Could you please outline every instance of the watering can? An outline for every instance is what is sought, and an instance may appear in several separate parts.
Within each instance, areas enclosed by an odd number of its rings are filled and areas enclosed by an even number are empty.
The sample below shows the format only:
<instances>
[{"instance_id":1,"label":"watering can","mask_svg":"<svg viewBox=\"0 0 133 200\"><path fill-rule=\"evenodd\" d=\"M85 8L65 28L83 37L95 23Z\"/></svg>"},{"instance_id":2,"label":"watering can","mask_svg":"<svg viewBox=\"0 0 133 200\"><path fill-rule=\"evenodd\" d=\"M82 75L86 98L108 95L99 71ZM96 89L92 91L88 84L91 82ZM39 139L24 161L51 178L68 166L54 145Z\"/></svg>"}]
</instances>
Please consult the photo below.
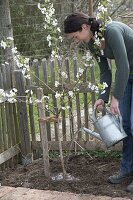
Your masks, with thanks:
<instances>
[{"instance_id":1,"label":"watering can","mask_svg":"<svg viewBox=\"0 0 133 200\"><path fill-rule=\"evenodd\" d=\"M108 148L116 144L122 140L127 136L124 130L123 129L122 123L122 119L121 115L117 116L108 111L105 107L104 109L105 113L105 115L97 118L96 113L97 113L97 109L94 109L93 116L92 114L92 118L94 125L94 126L97 132L95 132L89 129L85 128L82 129L87 133L88 133L92 136L95 137L100 140L104 142L107 148Z\"/></svg>"}]
</instances>

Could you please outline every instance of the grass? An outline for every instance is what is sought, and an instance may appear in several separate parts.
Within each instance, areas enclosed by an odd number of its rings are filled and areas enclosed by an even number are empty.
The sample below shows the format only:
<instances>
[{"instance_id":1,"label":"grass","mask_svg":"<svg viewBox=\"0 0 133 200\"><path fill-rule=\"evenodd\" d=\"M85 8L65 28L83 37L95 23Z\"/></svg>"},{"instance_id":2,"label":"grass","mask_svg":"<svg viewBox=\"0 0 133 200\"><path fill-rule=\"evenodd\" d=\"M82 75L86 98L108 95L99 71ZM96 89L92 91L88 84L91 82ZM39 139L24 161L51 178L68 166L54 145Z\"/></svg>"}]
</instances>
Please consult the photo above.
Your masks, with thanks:
<instances>
[{"instance_id":1,"label":"grass","mask_svg":"<svg viewBox=\"0 0 133 200\"><path fill-rule=\"evenodd\" d=\"M93 157L98 158L104 158L102 159L109 157L111 158L112 156L112 158L121 159L121 152L119 151L115 151L109 150L105 151L101 150L94 150L84 151L80 150L82 151L77 151L76 154L74 153L76 152L71 151L71 154L69 151L63 151L63 153L64 157L68 156L69 157L71 155L79 155L88 156L88 153L91 157L95 158ZM59 151L50 151L50 155L49 153L50 159L56 159L60 157ZM70 155L68 154L70 153Z\"/></svg>"}]
</instances>

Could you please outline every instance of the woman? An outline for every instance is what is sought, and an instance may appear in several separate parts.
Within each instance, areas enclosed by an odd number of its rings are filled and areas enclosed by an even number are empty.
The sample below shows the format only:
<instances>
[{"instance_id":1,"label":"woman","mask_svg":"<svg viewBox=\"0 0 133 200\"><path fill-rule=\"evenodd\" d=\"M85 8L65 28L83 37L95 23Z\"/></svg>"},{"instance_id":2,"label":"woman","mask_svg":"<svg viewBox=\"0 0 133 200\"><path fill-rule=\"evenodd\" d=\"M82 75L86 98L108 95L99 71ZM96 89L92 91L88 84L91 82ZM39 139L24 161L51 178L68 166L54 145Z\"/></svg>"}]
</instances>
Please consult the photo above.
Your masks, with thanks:
<instances>
[{"instance_id":1,"label":"woman","mask_svg":"<svg viewBox=\"0 0 133 200\"><path fill-rule=\"evenodd\" d=\"M112 79L112 75L111 70L108 63L108 59L114 59L116 64L115 83L112 93L111 103L110 107L110 111L114 114L122 115L123 121L123 127L128 136L123 141L123 154L119 173L108 178L109 182L114 184L119 183L128 178L133 176L133 30L126 25L120 22L113 21L107 24L103 33L101 30L101 25L98 20L94 18L90 18L83 13L78 12L70 15L65 19L64 24L64 31L69 37L74 39L77 43L82 42L88 43L88 47L98 62L100 69L100 83L105 82L109 85L105 93L100 95L98 99L95 103L94 108L102 108L107 101L108 103L110 90ZM98 38L101 39L100 46L96 47L95 40L98 34ZM127 187L127 191L133 192L133 180L130 185Z\"/></svg>"}]
</instances>

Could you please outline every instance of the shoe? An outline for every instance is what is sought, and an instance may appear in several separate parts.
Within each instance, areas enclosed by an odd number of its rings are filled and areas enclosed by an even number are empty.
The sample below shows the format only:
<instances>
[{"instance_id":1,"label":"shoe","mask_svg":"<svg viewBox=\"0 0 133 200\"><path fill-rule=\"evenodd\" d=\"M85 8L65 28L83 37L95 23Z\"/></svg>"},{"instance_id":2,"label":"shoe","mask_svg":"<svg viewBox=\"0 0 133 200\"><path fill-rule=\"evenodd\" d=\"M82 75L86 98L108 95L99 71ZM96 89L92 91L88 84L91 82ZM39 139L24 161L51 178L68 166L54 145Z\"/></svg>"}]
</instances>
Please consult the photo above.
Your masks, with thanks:
<instances>
[{"instance_id":1,"label":"shoe","mask_svg":"<svg viewBox=\"0 0 133 200\"><path fill-rule=\"evenodd\" d=\"M128 186L126 190L128 192L129 192L133 193L133 180Z\"/></svg>"},{"instance_id":2,"label":"shoe","mask_svg":"<svg viewBox=\"0 0 133 200\"><path fill-rule=\"evenodd\" d=\"M133 176L133 173L128 173L124 174L121 172L116 173L118 174L113 175L108 178L108 182L114 184L118 184L124 181L125 179L130 178ZM133 188L133 185L132 186Z\"/></svg>"}]
</instances>

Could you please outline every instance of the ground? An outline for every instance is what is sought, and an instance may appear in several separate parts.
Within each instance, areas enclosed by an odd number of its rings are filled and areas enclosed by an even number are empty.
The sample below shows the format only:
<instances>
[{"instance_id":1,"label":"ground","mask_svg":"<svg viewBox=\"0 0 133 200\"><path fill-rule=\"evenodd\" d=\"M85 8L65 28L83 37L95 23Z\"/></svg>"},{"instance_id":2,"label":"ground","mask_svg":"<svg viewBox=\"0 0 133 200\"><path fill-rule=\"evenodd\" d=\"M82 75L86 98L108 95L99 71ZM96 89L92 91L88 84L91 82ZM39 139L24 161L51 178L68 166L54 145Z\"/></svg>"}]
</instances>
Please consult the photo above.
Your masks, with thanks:
<instances>
[{"instance_id":1,"label":"ground","mask_svg":"<svg viewBox=\"0 0 133 200\"><path fill-rule=\"evenodd\" d=\"M125 197L132 198L133 194L125 192L127 186L131 180L126 180L123 184L117 185L108 184L107 179L108 177L119 169L120 158L113 156L102 156L100 157L96 155L92 155L92 159L89 155L70 155L67 166L67 172L76 178L78 178L74 181L58 181L48 180L44 175L44 167L43 160L41 159L35 161L31 164L24 168L24 167L20 165L15 169L9 169L3 172L0 172L0 181L2 186L24 187L28 187L34 189L52 190L56 191L78 193L83 194L100 195L104 195L112 197ZM50 160L50 166L51 174L57 175L57 174L62 172L62 170L59 158L55 158Z\"/></svg>"}]
</instances>

